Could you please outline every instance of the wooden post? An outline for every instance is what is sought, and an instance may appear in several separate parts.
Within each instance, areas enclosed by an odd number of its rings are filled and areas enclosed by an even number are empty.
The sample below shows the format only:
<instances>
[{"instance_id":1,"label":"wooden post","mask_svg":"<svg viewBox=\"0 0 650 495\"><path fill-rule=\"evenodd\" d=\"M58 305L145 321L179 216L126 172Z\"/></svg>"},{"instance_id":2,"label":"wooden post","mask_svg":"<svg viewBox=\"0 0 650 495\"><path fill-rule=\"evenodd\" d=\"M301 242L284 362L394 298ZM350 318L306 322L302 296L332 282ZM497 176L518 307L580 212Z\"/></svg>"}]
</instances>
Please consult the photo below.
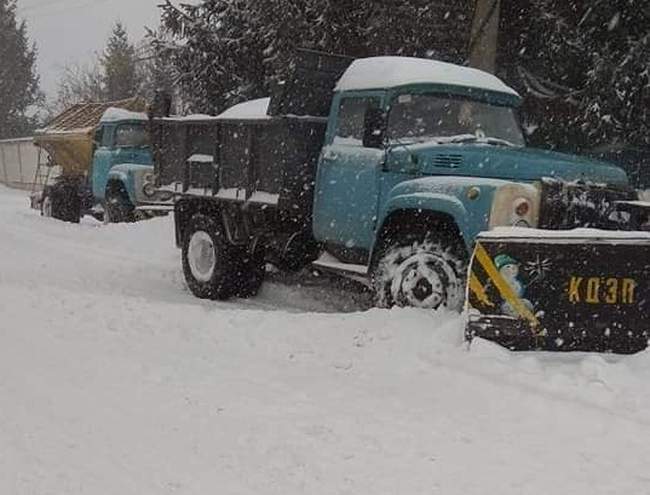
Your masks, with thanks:
<instances>
[{"instance_id":1,"label":"wooden post","mask_svg":"<svg viewBox=\"0 0 650 495\"><path fill-rule=\"evenodd\" d=\"M496 71L496 63L498 43L498 38L500 11L500 0L476 0L469 51L469 66L493 73Z\"/></svg>"}]
</instances>

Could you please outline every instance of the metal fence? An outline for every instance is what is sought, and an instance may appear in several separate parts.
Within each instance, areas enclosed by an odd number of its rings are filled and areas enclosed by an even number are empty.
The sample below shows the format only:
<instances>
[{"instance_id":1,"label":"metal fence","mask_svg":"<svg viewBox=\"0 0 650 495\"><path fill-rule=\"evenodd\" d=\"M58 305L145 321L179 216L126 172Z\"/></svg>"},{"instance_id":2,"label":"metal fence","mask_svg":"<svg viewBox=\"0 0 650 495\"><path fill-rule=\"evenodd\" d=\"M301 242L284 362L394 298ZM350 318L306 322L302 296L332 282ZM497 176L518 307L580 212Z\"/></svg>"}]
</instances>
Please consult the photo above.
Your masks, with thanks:
<instances>
[{"instance_id":1,"label":"metal fence","mask_svg":"<svg viewBox=\"0 0 650 495\"><path fill-rule=\"evenodd\" d=\"M6 140L0 140L0 183L12 187L26 189L30 189L34 181L39 158L39 149L35 146L31 137ZM45 162L44 157L41 157L41 161Z\"/></svg>"}]
</instances>

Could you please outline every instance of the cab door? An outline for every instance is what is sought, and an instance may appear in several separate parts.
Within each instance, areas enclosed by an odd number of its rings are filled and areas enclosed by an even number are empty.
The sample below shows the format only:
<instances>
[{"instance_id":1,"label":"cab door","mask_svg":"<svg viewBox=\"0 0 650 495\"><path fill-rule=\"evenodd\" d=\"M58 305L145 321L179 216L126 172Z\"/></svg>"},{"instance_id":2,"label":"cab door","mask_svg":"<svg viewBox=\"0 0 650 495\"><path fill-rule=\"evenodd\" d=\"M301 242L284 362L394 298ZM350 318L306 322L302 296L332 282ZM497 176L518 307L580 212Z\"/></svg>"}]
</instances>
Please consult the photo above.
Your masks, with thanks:
<instances>
[{"instance_id":1,"label":"cab door","mask_svg":"<svg viewBox=\"0 0 650 495\"><path fill-rule=\"evenodd\" d=\"M95 134L95 150L93 155L91 179L93 193L94 197L100 200L104 199L105 190L107 182L108 173L113 165L113 155L111 147L114 128L116 126L103 124L97 130Z\"/></svg>"},{"instance_id":2,"label":"cab door","mask_svg":"<svg viewBox=\"0 0 650 495\"><path fill-rule=\"evenodd\" d=\"M383 93L372 93L364 92L362 96L343 95L335 99L336 116L328 131L326 143L320 158L314 204L314 232L317 239L347 249L369 250L373 243L376 224L379 193L379 183L385 159L385 150L367 147L363 143L366 115L370 109L380 109L383 102Z\"/></svg>"}]
</instances>

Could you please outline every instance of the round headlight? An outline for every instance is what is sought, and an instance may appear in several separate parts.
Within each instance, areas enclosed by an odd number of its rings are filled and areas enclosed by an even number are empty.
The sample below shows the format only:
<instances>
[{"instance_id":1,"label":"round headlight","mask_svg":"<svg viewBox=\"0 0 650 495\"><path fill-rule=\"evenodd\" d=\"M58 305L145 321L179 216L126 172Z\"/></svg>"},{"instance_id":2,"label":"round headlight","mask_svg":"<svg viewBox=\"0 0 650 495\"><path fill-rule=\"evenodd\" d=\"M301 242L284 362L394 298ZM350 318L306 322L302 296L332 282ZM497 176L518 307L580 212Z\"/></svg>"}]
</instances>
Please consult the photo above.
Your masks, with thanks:
<instances>
[{"instance_id":1,"label":"round headlight","mask_svg":"<svg viewBox=\"0 0 650 495\"><path fill-rule=\"evenodd\" d=\"M501 186L495 191L490 212L489 228L504 226L515 226L522 220L526 222L529 226L534 227L538 226L541 197L541 189L539 184L531 184L509 183Z\"/></svg>"},{"instance_id":2,"label":"round headlight","mask_svg":"<svg viewBox=\"0 0 650 495\"><path fill-rule=\"evenodd\" d=\"M172 200L174 196L175 195L171 192L167 191L161 191L160 193L159 200L163 202L167 202Z\"/></svg>"},{"instance_id":3,"label":"round headlight","mask_svg":"<svg viewBox=\"0 0 650 495\"><path fill-rule=\"evenodd\" d=\"M145 196L150 197L154 196L156 193L156 188L154 183L152 182L147 182L143 187L143 191L145 195Z\"/></svg>"}]
</instances>

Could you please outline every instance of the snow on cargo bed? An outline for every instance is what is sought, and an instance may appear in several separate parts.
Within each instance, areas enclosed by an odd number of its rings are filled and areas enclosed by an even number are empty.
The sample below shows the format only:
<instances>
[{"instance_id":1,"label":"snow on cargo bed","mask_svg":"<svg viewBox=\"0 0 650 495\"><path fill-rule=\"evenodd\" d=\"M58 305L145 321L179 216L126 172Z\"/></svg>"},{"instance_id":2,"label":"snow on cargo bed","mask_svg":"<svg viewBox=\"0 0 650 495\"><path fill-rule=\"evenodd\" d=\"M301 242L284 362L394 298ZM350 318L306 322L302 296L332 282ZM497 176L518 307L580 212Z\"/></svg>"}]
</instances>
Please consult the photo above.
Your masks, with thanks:
<instances>
[{"instance_id":1,"label":"snow on cargo bed","mask_svg":"<svg viewBox=\"0 0 650 495\"><path fill-rule=\"evenodd\" d=\"M220 114L216 116L201 114L196 114L184 116L175 116L162 118L166 121L185 122L202 122L218 120L268 120L272 118L266 114L270 103L270 97L257 99L243 102L230 107Z\"/></svg>"},{"instance_id":2,"label":"snow on cargo bed","mask_svg":"<svg viewBox=\"0 0 650 495\"><path fill-rule=\"evenodd\" d=\"M216 117L217 119L224 120L266 120L272 118L266 114L271 99L268 97L244 102L233 106L229 108Z\"/></svg>"},{"instance_id":3,"label":"snow on cargo bed","mask_svg":"<svg viewBox=\"0 0 650 495\"><path fill-rule=\"evenodd\" d=\"M519 96L517 92L508 86L495 76L480 70L433 60L405 57L383 56L355 60L340 79L336 87L336 91L344 91L387 88L403 86L411 84L435 84L465 87L504 93L514 96Z\"/></svg>"},{"instance_id":4,"label":"snow on cargo bed","mask_svg":"<svg viewBox=\"0 0 650 495\"><path fill-rule=\"evenodd\" d=\"M512 353L479 339L468 349L462 342L462 317L414 310L379 310L336 312L351 293L295 278L293 286L274 281L264 285L261 298L224 303L193 299L183 285L170 217L140 223L104 225L87 218L78 226L44 218L27 207L27 194L0 188L0 494L137 495L228 493L259 495L396 493L470 495L649 493L650 425L650 352L629 357L585 354Z\"/></svg>"}]
</instances>

